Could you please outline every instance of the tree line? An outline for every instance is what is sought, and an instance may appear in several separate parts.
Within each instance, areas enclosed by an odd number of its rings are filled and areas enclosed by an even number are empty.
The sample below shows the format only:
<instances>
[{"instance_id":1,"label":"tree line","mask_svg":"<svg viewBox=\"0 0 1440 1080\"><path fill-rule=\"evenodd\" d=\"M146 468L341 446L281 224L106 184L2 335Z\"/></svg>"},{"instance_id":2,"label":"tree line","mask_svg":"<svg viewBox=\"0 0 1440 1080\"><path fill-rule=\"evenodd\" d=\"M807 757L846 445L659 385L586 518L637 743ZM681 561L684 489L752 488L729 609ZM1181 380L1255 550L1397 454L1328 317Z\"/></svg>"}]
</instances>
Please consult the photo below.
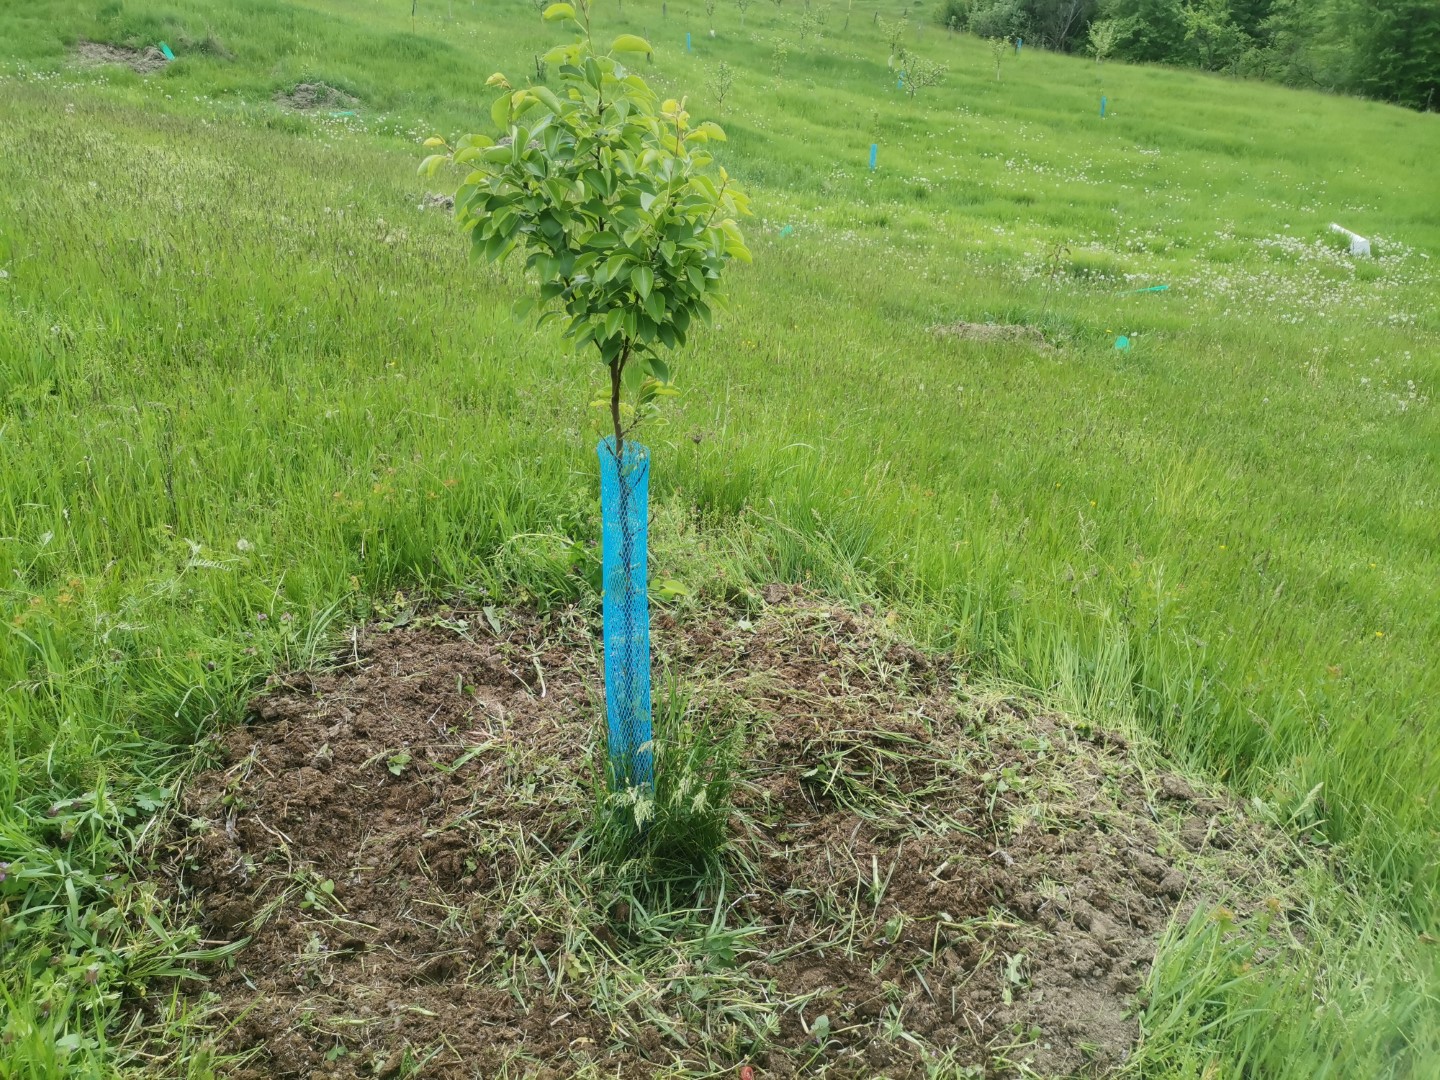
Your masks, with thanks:
<instances>
[{"instance_id":1,"label":"tree line","mask_svg":"<svg viewBox=\"0 0 1440 1080\"><path fill-rule=\"evenodd\" d=\"M1023 38L1027 43L1058 51L1098 51L1126 60L1187 66L1337 92L1358 94L1423 110L1440 109L1440 0L944 0L938 16L943 25L993 38Z\"/></svg>"}]
</instances>

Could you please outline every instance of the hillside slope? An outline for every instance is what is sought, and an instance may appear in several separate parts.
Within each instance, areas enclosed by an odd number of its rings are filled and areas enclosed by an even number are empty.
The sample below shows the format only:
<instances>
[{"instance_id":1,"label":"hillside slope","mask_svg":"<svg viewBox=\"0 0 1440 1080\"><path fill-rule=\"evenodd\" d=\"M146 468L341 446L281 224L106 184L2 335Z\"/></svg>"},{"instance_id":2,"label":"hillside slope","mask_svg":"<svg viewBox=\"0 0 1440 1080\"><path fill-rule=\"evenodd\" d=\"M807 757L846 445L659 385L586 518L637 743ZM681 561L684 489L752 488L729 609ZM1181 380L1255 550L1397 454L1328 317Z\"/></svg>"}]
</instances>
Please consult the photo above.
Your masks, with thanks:
<instances>
[{"instance_id":1,"label":"hillside slope","mask_svg":"<svg viewBox=\"0 0 1440 1080\"><path fill-rule=\"evenodd\" d=\"M1432 115L1168 70L1113 66L1028 51L995 64L985 43L916 26L910 47L952 67L946 82L910 98L897 89L870 6L828 10L818 37L794 5L718 11L712 40L703 7L629 2L606 25L647 35L658 51L646 75L726 126L725 164L754 190L756 265L735 277L732 312L675 364L685 398L655 432L657 493L676 521L700 523L740 584L789 579L892 609L918 640L962 655L979 672L1028 684L1071 712L1138 732L1173 760L1225 781L1331 867L1304 880L1314 904L1293 946L1240 969L1229 944L1196 933L1172 943L1146 1021L1151 1068L1197 1077L1215 1060L1224 1075L1422 1075L1437 1050L1437 861L1440 425L1433 402L1440 354L1440 125ZM4 991L33 1026L36 1061L73 1033L72 1059L102 1052L95 1025L156 954L132 895L106 879L171 788L184 748L238 714L245 687L273 666L313 659L330 624L414 584L552 601L589 595L574 567L595 531L588 398L596 373L508 315L519 273L476 268L415 170L420 139L488 127L487 74L525 78L554 35L527 4L404 4L141 1L85 13L48 1L0 12L7 109L0 116L0 366L4 640L7 727L0 860L26 868L0 883L14 923ZM87 913L128 926L104 961L127 974L87 999ZM178 58L143 73L78 55L82 41L143 48L163 40ZM1352 259L1327 230L1333 220L1373 239L1375 259ZM685 539L660 533L657 568L685 567ZM737 77L721 108L709 88L722 59Z\"/></svg>"}]
</instances>

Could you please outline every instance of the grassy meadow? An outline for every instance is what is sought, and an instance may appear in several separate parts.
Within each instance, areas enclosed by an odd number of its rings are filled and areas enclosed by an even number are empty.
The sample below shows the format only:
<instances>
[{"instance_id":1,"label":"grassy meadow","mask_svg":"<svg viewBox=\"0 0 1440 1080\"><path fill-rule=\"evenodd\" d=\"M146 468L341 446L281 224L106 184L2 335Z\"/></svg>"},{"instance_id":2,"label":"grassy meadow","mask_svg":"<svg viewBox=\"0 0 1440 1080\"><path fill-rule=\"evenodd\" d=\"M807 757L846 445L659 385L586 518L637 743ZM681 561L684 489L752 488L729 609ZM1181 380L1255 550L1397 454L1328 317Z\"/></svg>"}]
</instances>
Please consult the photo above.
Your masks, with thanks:
<instances>
[{"instance_id":1,"label":"grassy meadow","mask_svg":"<svg viewBox=\"0 0 1440 1080\"><path fill-rule=\"evenodd\" d=\"M714 37L698 0L632 0L601 13L603 31L643 33L658 49L645 76L727 128L719 158L752 191L754 264L731 274L731 309L673 363L684 396L643 439L654 448L652 572L688 582L696 605L782 579L892 611L918 642L958 652L980 676L1019 683L1066 709L1127 730L1182 767L1223 780L1291 834L1304 856L1302 934L1252 955L1243 935L1200 917L1169 935L1147 993L1137 1077L1428 1077L1440 1070L1440 526L1440 118L1372 103L1029 51L994 64L986 43L942 32L915 7L910 47L951 67L946 81L911 98L898 90L874 16L896 3L829 4L820 35L802 34L800 2L717 8ZM133 868L188 763L268 671L323 657L339 631L397 593L597 605L596 363L509 316L522 273L470 263L451 218L425 201L457 178L418 179L421 139L489 130L487 76L499 68L519 83L559 33L521 0L402 3L272 0L37 3L0 9L0 669L5 687L0 766L0 1078L210 1072L204 1052L137 1057L122 1003L211 944L173 922ZM152 75L73 62L79 40L171 44L178 60ZM354 116L287 111L274 97L317 80L355 97ZM962 323L1030 326L1044 342L936 333ZM1326 229L1335 220L1373 239L1375 259L1353 260ZM174 1005L146 1020L199 1040ZM722 108L709 88L722 59L736 74Z\"/></svg>"}]
</instances>

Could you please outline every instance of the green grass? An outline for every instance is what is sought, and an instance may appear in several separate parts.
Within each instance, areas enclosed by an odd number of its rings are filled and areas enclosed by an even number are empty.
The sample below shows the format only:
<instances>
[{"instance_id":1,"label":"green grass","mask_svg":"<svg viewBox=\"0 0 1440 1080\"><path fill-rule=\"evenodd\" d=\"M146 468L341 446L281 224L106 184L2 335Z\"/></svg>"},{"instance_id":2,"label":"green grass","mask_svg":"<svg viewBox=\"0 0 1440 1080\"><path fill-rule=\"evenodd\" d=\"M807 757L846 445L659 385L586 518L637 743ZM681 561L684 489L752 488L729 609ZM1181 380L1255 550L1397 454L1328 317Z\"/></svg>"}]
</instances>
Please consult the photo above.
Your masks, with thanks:
<instances>
[{"instance_id":1,"label":"green grass","mask_svg":"<svg viewBox=\"0 0 1440 1080\"><path fill-rule=\"evenodd\" d=\"M1225 779L1331 858L1306 945L1235 980L1200 930L1182 931L1159 967L1178 1012L1154 1015L1144 1055L1175 1075L1389 1075L1422 1075L1440 1049L1435 933L1440 927L1436 646L1440 641L1440 422L1436 411L1440 124L1430 115L1248 83L1032 53L1006 60L997 83L986 45L926 28L914 48L953 67L946 83L911 102L895 90L869 4L802 45L790 6L721 12L712 42L702 12L632 0L605 25L648 34L660 50L647 76L710 113L704 83L719 58L736 67L723 161L754 190L756 266L734 274L732 311L674 364L686 396L651 442L657 500L698 514L724 558L689 568L662 529L654 536L656 570L713 595L778 577L893 606L922 641L962 652L977 669L1031 684L1070 709L1147 732L1175 759ZM194 948L177 927L167 943L139 917L126 863L198 737L237 717L246 688L276 664L301 664L325 650L326 634L397 588L484 591L502 601L594 598L588 542L598 536L591 409L599 366L507 317L519 271L471 267L446 215L421 209L418 139L488 127L484 77L497 67L522 78L555 34L524 3L425 5L413 24L406 4L134 1L82 8L46 1L0 12L8 68L0 126L0 566L5 623L0 843L4 986L25 1057L0 1077L103 1070L106 1023L162 957ZM172 43L181 59L156 76L67 64L75 39ZM318 78L360 98L358 117L296 116L270 100L296 83ZM931 326L962 321L1031 324L1059 349L938 339ZM1328 242L1330 220L1375 238L1378 260L1354 265ZM774 37L792 41L782 76L770 69Z\"/></svg>"}]
</instances>

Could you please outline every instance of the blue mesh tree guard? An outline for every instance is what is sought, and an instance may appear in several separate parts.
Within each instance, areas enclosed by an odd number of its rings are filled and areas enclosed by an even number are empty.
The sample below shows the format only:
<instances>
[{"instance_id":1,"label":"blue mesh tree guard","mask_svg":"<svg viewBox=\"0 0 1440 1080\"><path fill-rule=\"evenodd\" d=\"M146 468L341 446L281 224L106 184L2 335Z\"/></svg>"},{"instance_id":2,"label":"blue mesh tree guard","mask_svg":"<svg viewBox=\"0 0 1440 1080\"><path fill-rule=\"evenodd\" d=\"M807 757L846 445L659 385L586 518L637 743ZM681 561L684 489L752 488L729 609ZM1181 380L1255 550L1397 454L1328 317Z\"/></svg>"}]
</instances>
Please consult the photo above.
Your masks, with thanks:
<instances>
[{"instance_id":1,"label":"blue mesh tree guard","mask_svg":"<svg viewBox=\"0 0 1440 1080\"><path fill-rule=\"evenodd\" d=\"M627 440L617 462L614 437L609 435L599 443L602 528L604 657L609 755L613 785L651 786L653 778L650 646L647 585L647 530L649 457L647 448Z\"/></svg>"}]
</instances>

